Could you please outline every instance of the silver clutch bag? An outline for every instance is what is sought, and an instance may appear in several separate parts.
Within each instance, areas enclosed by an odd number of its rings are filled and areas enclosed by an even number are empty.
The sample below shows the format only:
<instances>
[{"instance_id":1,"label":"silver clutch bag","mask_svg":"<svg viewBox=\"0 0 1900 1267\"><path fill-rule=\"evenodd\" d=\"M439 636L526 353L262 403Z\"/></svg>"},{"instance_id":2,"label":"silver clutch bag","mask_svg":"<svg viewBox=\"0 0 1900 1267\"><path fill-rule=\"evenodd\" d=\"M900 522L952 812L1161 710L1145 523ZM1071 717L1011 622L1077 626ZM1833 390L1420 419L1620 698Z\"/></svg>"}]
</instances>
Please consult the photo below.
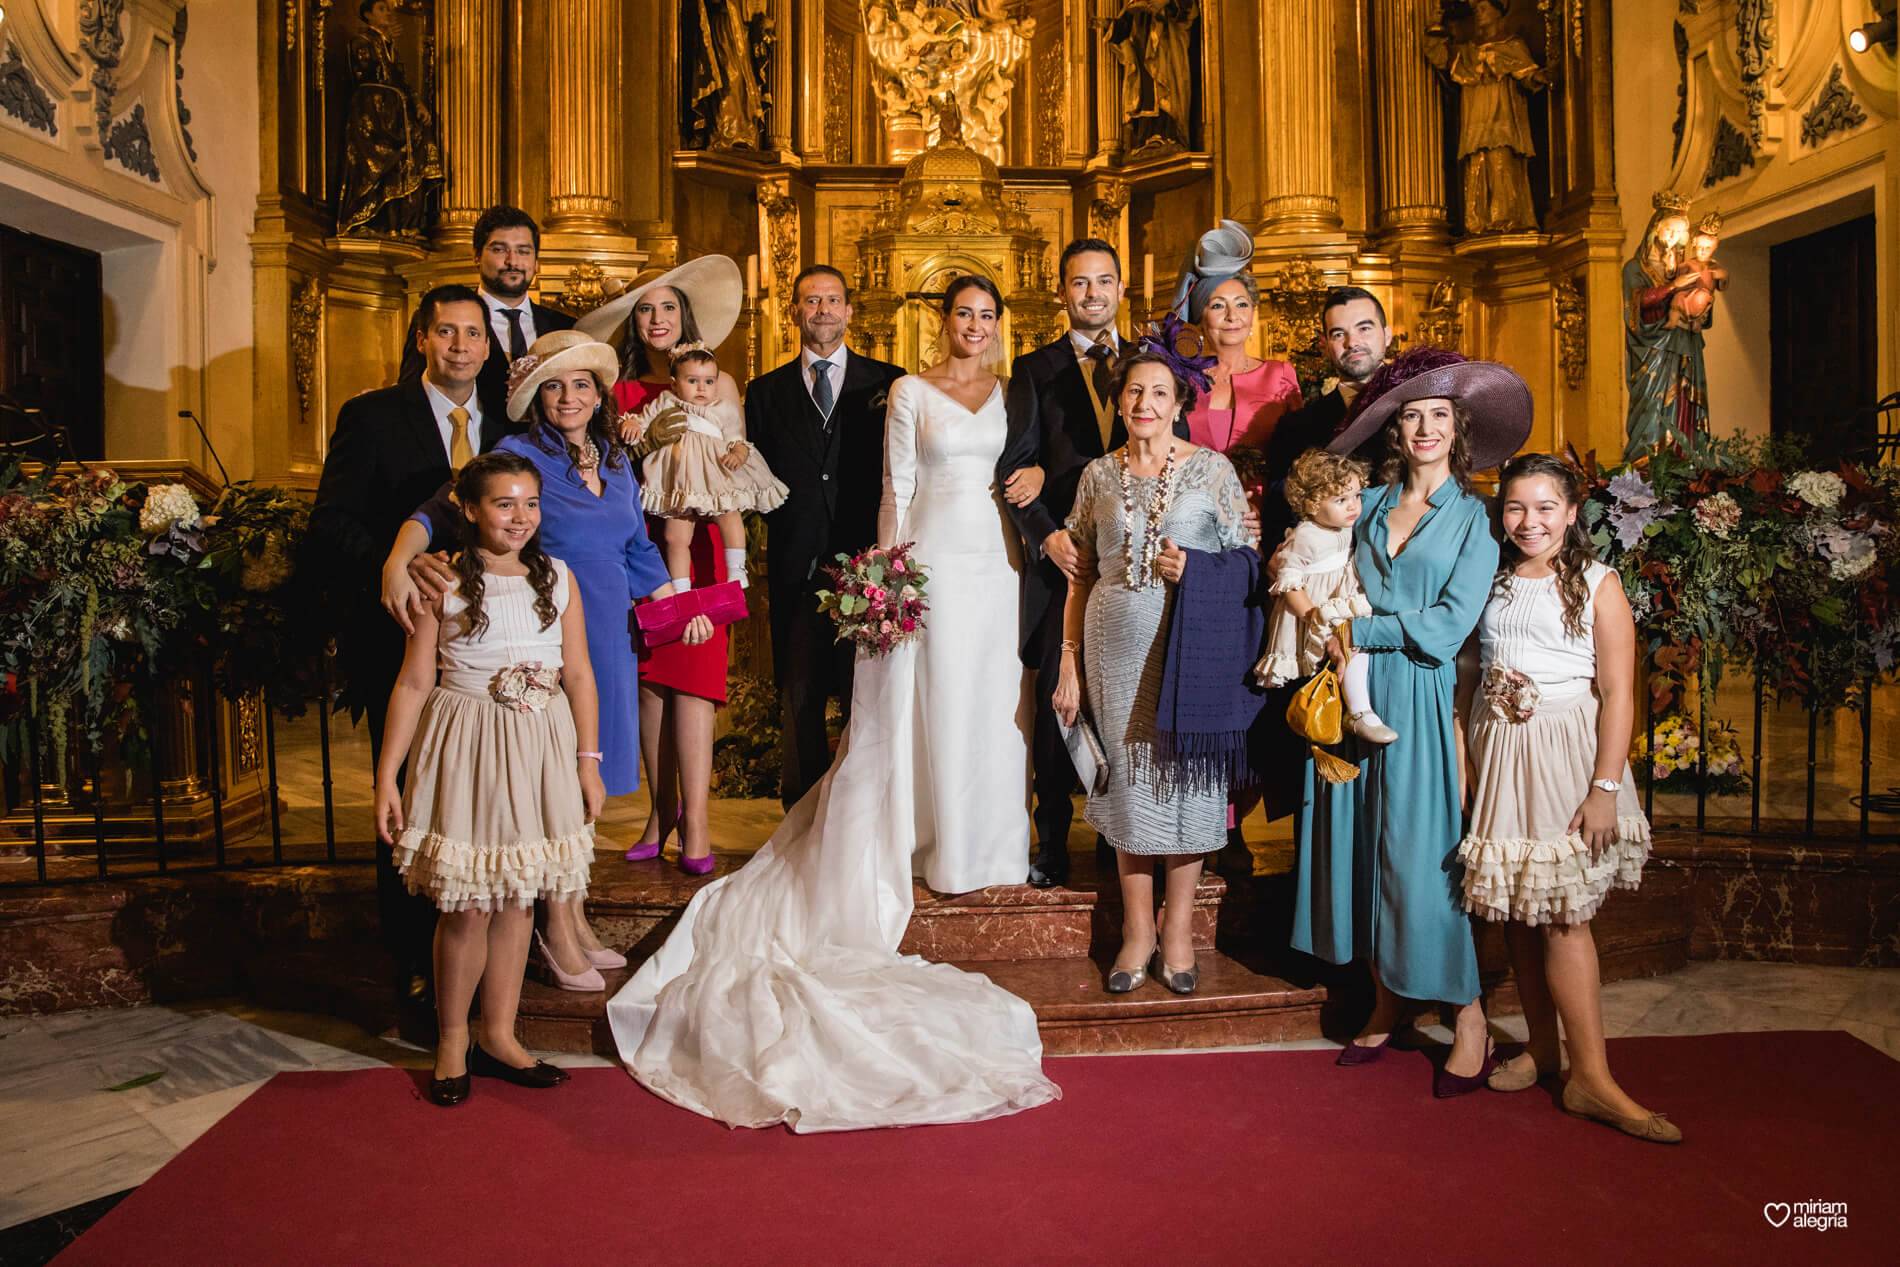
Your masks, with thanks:
<instances>
[{"instance_id":1,"label":"silver clutch bag","mask_svg":"<svg viewBox=\"0 0 1900 1267\"><path fill-rule=\"evenodd\" d=\"M1058 724L1074 769L1083 787L1092 794L1099 795L1107 791L1110 777L1109 765L1104 747L1086 711L1079 711L1072 725L1062 723L1058 717Z\"/></svg>"}]
</instances>

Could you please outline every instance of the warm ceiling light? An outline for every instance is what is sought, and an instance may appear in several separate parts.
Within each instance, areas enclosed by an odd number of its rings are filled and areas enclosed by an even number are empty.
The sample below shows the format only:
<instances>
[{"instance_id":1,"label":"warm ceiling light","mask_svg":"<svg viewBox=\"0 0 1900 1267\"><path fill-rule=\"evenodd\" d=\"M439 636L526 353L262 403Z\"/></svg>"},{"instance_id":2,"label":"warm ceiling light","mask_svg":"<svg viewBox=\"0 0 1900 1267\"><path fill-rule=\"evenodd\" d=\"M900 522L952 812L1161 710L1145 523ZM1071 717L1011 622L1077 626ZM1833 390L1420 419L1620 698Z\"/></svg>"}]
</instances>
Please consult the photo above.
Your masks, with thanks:
<instances>
[{"instance_id":1,"label":"warm ceiling light","mask_svg":"<svg viewBox=\"0 0 1900 1267\"><path fill-rule=\"evenodd\" d=\"M1851 49L1858 54L1864 54L1875 45L1884 45L1892 52L1896 43L1896 23L1894 18L1886 17L1867 24L1849 33L1848 41Z\"/></svg>"}]
</instances>

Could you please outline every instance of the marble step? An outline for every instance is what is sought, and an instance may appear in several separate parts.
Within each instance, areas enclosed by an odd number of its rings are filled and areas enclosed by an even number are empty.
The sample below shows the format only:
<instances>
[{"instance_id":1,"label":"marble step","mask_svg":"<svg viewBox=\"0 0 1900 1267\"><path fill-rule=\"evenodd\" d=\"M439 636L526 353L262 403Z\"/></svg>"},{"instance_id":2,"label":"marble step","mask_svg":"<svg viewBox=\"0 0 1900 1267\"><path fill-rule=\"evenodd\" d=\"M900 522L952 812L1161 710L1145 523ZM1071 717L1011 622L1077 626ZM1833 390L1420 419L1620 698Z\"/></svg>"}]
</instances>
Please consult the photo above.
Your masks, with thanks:
<instances>
[{"instance_id":1,"label":"marble step","mask_svg":"<svg viewBox=\"0 0 1900 1267\"><path fill-rule=\"evenodd\" d=\"M921 885L914 886L914 912L899 950L937 961L964 963L1077 958L1119 943L1121 914L1118 889L1093 879L1090 869L1079 866L1074 888L1038 889L1025 885L996 886L957 896L936 894ZM586 904L590 921L604 943L625 950L638 962L658 946L676 916L703 885L742 866L744 856L718 855L712 878L686 877L670 859L630 863L602 859L596 863ZM1216 875L1204 875L1197 889L1193 936L1198 949L1212 950L1226 882Z\"/></svg>"},{"instance_id":2,"label":"marble step","mask_svg":"<svg viewBox=\"0 0 1900 1267\"><path fill-rule=\"evenodd\" d=\"M1103 964L1085 956L960 963L1028 1001L1035 1010L1046 1053L1056 1055L1236 1046L1319 1037L1324 988L1302 988L1281 979L1256 973L1224 954L1204 949L1199 953L1200 985L1194 996L1177 996L1153 981L1127 995L1108 995L1103 989ZM607 990L598 994L561 991L532 980L523 987L518 1028L524 1044L537 1050L588 1051L612 1058L615 1052L605 1015L606 1001L624 983L631 970L606 973Z\"/></svg>"}]
</instances>

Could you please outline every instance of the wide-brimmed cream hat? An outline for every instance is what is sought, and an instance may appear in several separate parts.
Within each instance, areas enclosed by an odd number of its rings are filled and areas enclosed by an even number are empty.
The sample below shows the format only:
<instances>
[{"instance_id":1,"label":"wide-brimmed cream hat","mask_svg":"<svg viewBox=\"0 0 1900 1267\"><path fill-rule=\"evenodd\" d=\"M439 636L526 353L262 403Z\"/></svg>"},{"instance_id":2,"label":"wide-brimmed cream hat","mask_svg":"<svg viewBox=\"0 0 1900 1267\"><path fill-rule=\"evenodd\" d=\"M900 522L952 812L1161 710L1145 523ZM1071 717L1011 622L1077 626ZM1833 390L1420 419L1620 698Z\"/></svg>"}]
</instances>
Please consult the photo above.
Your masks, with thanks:
<instances>
[{"instance_id":1,"label":"wide-brimmed cream hat","mask_svg":"<svg viewBox=\"0 0 1900 1267\"><path fill-rule=\"evenodd\" d=\"M731 333L741 311L745 288L740 270L734 260L722 255L706 255L689 260L671 269L649 269L639 274L624 292L578 320L575 329L618 347L623 330L641 296L657 287L671 288L687 298L701 341L714 349Z\"/></svg>"},{"instance_id":2,"label":"wide-brimmed cream hat","mask_svg":"<svg viewBox=\"0 0 1900 1267\"><path fill-rule=\"evenodd\" d=\"M508 376L506 409L510 420L519 422L524 418L540 385L553 377L578 370L590 370L599 378L604 392L610 391L618 376L620 358L612 347L577 329L550 332L537 338L526 354L511 363Z\"/></svg>"}]
</instances>

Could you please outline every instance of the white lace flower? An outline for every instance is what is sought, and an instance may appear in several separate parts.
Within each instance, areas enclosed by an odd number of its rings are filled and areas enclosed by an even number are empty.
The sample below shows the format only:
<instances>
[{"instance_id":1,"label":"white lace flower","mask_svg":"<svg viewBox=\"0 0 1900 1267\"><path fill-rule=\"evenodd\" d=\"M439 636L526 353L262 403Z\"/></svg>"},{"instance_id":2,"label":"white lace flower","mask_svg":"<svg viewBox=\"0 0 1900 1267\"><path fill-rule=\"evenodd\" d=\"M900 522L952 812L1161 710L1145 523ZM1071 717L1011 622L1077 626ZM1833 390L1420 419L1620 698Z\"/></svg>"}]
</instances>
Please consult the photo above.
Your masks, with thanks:
<instances>
[{"instance_id":1,"label":"white lace flower","mask_svg":"<svg viewBox=\"0 0 1900 1267\"><path fill-rule=\"evenodd\" d=\"M511 665L497 671L490 684L490 695L499 703L520 712L543 712L559 690L560 669L543 667L539 661L528 661Z\"/></svg>"},{"instance_id":2,"label":"white lace flower","mask_svg":"<svg viewBox=\"0 0 1900 1267\"><path fill-rule=\"evenodd\" d=\"M188 529L197 525L200 519L198 504L188 488L183 484L173 483L152 486L148 491L146 500L140 512L140 527L143 532L153 535L165 533L176 527Z\"/></svg>"},{"instance_id":3,"label":"white lace flower","mask_svg":"<svg viewBox=\"0 0 1900 1267\"><path fill-rule=\"evenodd\" d=\"M1808 471L1796 474L1787 481L1788 488L1809 505L1824 511L1830 511L1836 508L1846 491L1846 484L1838 474L1830 472Z\"/></svg>"}]
</instances>

